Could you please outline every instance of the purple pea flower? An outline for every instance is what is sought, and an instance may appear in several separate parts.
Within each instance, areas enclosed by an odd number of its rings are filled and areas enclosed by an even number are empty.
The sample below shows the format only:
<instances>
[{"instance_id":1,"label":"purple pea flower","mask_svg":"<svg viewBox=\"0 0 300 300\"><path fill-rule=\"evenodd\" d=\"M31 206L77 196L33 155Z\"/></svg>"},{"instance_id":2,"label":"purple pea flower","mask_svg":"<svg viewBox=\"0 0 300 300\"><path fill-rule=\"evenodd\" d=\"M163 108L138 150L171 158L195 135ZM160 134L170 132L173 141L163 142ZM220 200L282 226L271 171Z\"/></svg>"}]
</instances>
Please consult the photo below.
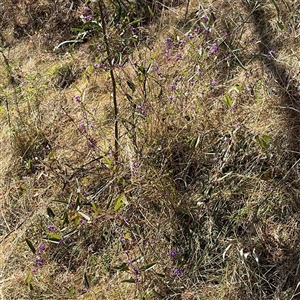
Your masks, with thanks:
<instances>
[{"instance_id":1,"label":"purple pea flower","mask_svg":"<svg viewBox=\"0 0 300 300\"><path fill-rule=\"evenodd\" d=\"M90 8L86 6L84 8L83 6L83 11L86 12L90 11Z\"/></svg>"},{"instance_id":2,"label":"purple pea flower","mask_svg":"<svg viewBox=\"0 0 300 300\"><path fill-rule=\"evenodd\" d=\"M275 56L276 52L273 50L269 50L268 52L268 56L269 58L273 58Z\"/></svg>"},{"instance_id":3,"label":"purple pea flower","mask_svg":"<svg viewBox=\"0 0 300 300\"><path fill-rule=\"evenodd\" d=\"M53 231L54 229L54 225L51 224L47 226L48 231Z\"/></svg>"},{"instance_id":4,"label":"purple pea flower","mask_svg":"<svg viewBox=\"0 0 300 300\"><path fill-rule=\"evenodd\" d=\"M173 259L174 259L179 252L176 248L175 250L170 251L168 254L169 257Z\"/></svg>"},{"instance_id":5,"label":"purple pea flower","mask_svg":"<svg viewBox=\"0 0 300 300\"><path fill-rule=\"evenodd\" d=\"M81 133L86 133L86 128L84 123L83 122L79 124L79 129Z\"/></svg>"},{"instance_id":6,"label":"purple pea flower","mask_svg":"<svg viewBox=\"0 0 300 300\"><path fill-rule=\"evenodd\" d=\"M205 15L203 16L201 17L203 18L201 18L204 23L205 23L209 21L209 18Z\"/></svg>"},{"instance_id":7,"label":"purple pea flower","mask_svg":"<svg viewBox=\"0 0 300 300\"><path fill-rule=\"evenodd\" d=\"M180 269L176 268L175 270L174 268L174 274L178 276L182 275L183 272L182 269Z\"/></svg>"},{"instance_id":8,"label":"purple pea flower","mask_svg":"<svg viewBox=\"0 0 300 300\"><path fill-rule=\"evenodd\" d=\"M40 257L36 257L35 261L38 266L41 267L43 266L43 261Z\"/></svg>"},{"instance_id":9,"label":"purple pea flower","mask_svg":"<svg viewBox=\"0 0 300 300\"><path fill-rule=\"evenodd\" d=\"M174 82L171 86L171 90L173 91L177 89L177 86Z\"/></svg>"},{"instance_id":10,"label":"purple pea flower","mask_svg":"<svg viewBox=\"0 0 300 300\"><path fill-rule=\"evenodd\" d=\"M74 98L75 102L79 103L80 101L80 97L81 96L78 95L74 96Z\"/></svg>"},{"instance_id":11,"label":"purple pea flower","mask_svg":"<svg viewBox=\"0 0 300 300\"><path fill-rule=\"evenodd\" d=\"M218 49L218 45L215 44L212 48L211 50L211 54L214 54Z\"/></svg>"},{"instance_id":12,"label":"purple pea flower","mask_svg":"<svg viewBox=\"0 0 300 300\"><path fill-rule=\"evenodd\" d=\"M213 87L217 85L217 82L214 80L213 80L210 85Z\"/></svg>"},{"instance_id":13,"label":"purple pea flower","mask_svg":"<svg viewBox=\"0 0 300 300\"><path fill-rule=\"evenodd\" d=\"M88 22L92 20L92 15L88 15L83 17L84 21Z\"/></svg>"}]
</instances>

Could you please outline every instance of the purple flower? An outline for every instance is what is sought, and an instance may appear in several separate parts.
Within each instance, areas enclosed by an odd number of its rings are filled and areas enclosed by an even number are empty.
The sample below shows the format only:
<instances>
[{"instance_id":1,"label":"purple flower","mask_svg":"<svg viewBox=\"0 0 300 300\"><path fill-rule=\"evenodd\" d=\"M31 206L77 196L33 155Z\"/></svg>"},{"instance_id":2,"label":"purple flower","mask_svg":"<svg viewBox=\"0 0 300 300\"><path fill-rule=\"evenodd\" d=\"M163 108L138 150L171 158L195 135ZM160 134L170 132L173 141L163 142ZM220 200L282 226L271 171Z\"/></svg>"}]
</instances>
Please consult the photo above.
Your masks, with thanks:
<instances>
[{"instance_id":1,"label":"purple flower","mask_svg":"<svg viewBox=\"0 0 300 300\"><path fill-rule=\"evenodd\" d=\"M182 269L181 269L175 268L177 269L173 269L175 270L173 271L175 275L179 276L182 275L183 272Z\"/></svg>"},{"instance_id":2,"label":"purple flower","mask_svg":"<svg viewBox=\"0 0 300 300\"><path fill-rule=\"evenodd\" d=\"M81 96L78 95L74 96L74 98L75 102L79 103L80 101L80 97Z\"/></svg>"},{"instance_id":3,"label":"purple flower","mask_svg":"<svg viewBox=\"0 0 300 300\"><path fill-rule=\"evenodd\" d=\"M85 223L86 225L86 220L82 218L80 219L80 223L84 225Z\"/></svg>"},{"instance_id":4,"label":"purple flower","mask_svg":"<svg viewBox=\"0 0 300 300\"><path fill-rule=\"evenodd\" d=\"M64 239L62 239L59 241L59 245L61 245L65 243Z\"/></svg>"},{"instance_id":5,"label":"purple flower","mask_svg":"<svg viewBox=\"0 0 300 300\"><path fill-rule=\"evenodd\" d=\"M273 50L269 50L268 52L268 56L269 58L273 58L275 56L276 52Z\"/></svg>"},{"instance_id":6,"label":"purple flower","mask_svg":"<svg viewBox=\"0 0 300 300\"><path fill-rule=\"evenodd\" d=\"M68 208L71 209L73 209L75 207L75 203L76 202L72 201L68 204Z\"/></svg>"},{"instance_id":7,"label":"purple flower","mask_svg":"<svg viewBox=\"0 0 300 300\"><path fill-rule=\"evenodd\" d=\"M201 29L201 27L200 26L196 26L194 30L195 33L198 34L200 33Z\"/></svg>"},{"instance_id":8,"label":"purple flower","mask_svg":"<svg viewBox=\"0 0 300 300\"><path fill-rule=\"evenodd\" d=\"M219 161L218 160L218 157L214 157L213 160L215 162Z\"/></svg>"},{"instance_id":9,"label":"purple flower","mask_svg":"<svg viewBox=\"0 0 300 300\"><path fill-rule=\"evenodd\" d=\"M136 108L140 113L141 115L146 116L146 112L142 106L140 105L139 104Z\"/></svg>"},{"instance_id":10,"label":"purple flower","mask_svg":"<svg viewBox=\"0 0 300 300\"><path fill-rule=\"evenodd\" d=\"M177 55L177 59L180 60L182 59L182 53L178 53Z\"/></svg>"},{"instance_id":11,"label":"purple flower","mask_svg":"<svg viewBox=\"0 0 300 300\"><path fill-rule=\"evenodd\" d=\"M214 54L218 49L218 45L215 44L212 48L211 50L211 54Z\"/></svg>"},{"instance_id":12,"label":"purple flower","mask_svg":"<svg viewBox=\"0 0 300 300\"><path fill-rule=\"evenodd\" d=\"M140 274L140 270L138 268L134 267L133 270L135 275L139 275Z\"/></svg>"},{"instance_id":13,"label":"purple flower","mask_svg":"<svg viewBox=\"0 0 300 300\"><path fill-rule=\"evenodd\" d=\"M165 46L168 48L170 48L172 44L172 40L173 42L172 38L168 37L165 41Z\"/></svg>"},{"instance_id":14,"label":"purple flower","mask_svg":"<svg viewBox=\"0 0 300 300\"><path fill-rule=\"evenodd\" d=\"M121 27L120 26L120 24L118 23L114 26L117 28Z\"/></svg>"},{"instance_id":15,"label":"purple flower","mask_svg":"<svg viewBox=\"0 0 300 300\"><path fill-rule=\"evenodd\" d=\"M52 225L48 225L47 227L48 231L53 231L54 229L54 225L50 224Z\"/></svg>"},{"instance_id":16,"label":"purple flower","mask_svg":"<svg viewBox=\"0 0 300 300\"><path fill-rule=\"evenodd\" d=\"M87 22L92 20L92 15L88 15L83 17L84 21L86 21Z\"/></svg>"},{"instance_id":17,"label":"purple flower","mask_svg":"<svg viewBox=\"0 0 300 300\"><path fill-rule=\"evenodd\" d=\"M83 122L79 124L79 129L81 133L86 133L86 130L85 125Z\"/></svg>"},{"instance_id":18,"label":"purple flower","mask_svg":"<svg viewBox=\"0 0 300 300\"><path fill-rule=\"evenodd\" d=\"M99 44L97 47L97 50L100 50L98 51L102 50L102 45Z\"/></svg>"},{"instance_id":19,"label":"purple flower","mask_svg":"<svg viewBox=\"0 0 300 300\"><path fill-rule=\"evenodd\" d=\"M201 20L205 23L209 21L209 18L205 15L203 16L202 16Z\"/></svg>"},{"instance_id":20,"label":"purple flower","mask_svg":"<svg viewBox=\"0 0 300 300\"><path fill-rule=\"evenodd\" d=\"M103 68L104 66L104 64L102 63L95 63L94 66L96 68Z\"/></svg>"},{"instance_id":21,"label":"purple flower","mask_svg":"<svg viewBox=\"0 0 300 300\"><path fill-rule=\"evenodd\" d=\"M210 28L208 28L204 30L204 32L207 36L210 32Z\"/></svg>"},{"instance_id":22,"label":"purple flower","mask_svg":"<svg viewBox=\"0 0 300 300\"><path fill-rule=\"evenodd\" d=\"M154 66L153 70L157 72L159 69L159 65L155 65L157 66Z\"/></svg>"},{"instance_id":23,"label":"purple flower","mask_svg":"<svg viewBox=\"0 0 300 300\"><path fill-rule=\"evenodd\" d=\"M268 187L267 190L268 191L270 192L274 190L273 189L272 187Z\"/></svg>"},{"instance_id":24,"label":"purple flower","mask_svg":"<svg viewBox=\"0 0 300 300\"><path fill-rule=\"evenodd\" d=\"M36 257L35 261L38 266L41 267L43 266L43 261L40 257Z\"/></svg>"},{"instance_id":25,"label":"purple flower","mask_svg":"<svg viewBox=\"0 0 300 300\"><path fill-rule=\"evenodd\" d=\"M41 243L39 247L39 250L43 251L44 249L45 251L45 244L43 243Z\"/></svg>"},{"instance_id":26,"label":"purple flower","mask_svg":"<svg viewBox=\"0 0 300 300\"><path fill-rule=\"evenodd\" d=\"M138 168L139 167L139 163L137 162L136 161L133 165L134 168Z\"/></svg>"},{"instance_id":27,"label":"purple flower","mask_svg":"<svg viewBox=\"0 0 300 300\"><path fill-rule=\"evenodd\" d=\"M174 259L179 252L176 248L175 250L173 250L167 254L169 255L168 256L173 259Z\"/></svg>"},{"instance_id":28,"label":"purple flower","mask_svg":"<svg viewBox=\"0 0 300 300\"><path fill-rule=\"evenodd\" d=\"M172 96L168 96L168 98L171 102L172 101L174 100L174 96L170 95Z\"/></svg>"},{"instance_id":29,"label":"purple flower","mask_svg":"<svg viewBox=\"0 0 300 300\"><path fill-rule=\"evenodd\" d=\"M39 245L41 246L38 247L38 254L41 255L42 251L46 250L45 249L45 244L43 243Z\"/></svg>"},{"instance_id":30,"label":"purple flower","mask_svg":"<svg viewBox=\"0 0 300 300\"><path fill-rule=\"evenodd\" d=\"M179 45L182 49L186 44L186 41L185 40L181 40L179 44Z\"/></svg>"},{"instance_id":31,"label":"purple flower","mask_svg":"<svg viewBox=\"0 0 300 300\"><path fill-rule=\"evenodd\" d=\"M177 89L177 86L174 82L171 86L171 90L173 91Z\"/></svg>"},{"instance_id":32,"label":"purple flower","mask_svg":"<svg viewBox=\"0 0 300 300\"><path fill-rule=\"evenodd\" d=\"M217 82L214 80L213 80L210 85L213 87L217 85Z\"/></svg>"},{"instance_id":33,"label":"purple flower","mask_svg":"<svg viewBox=\"0 0 300 300\"><path fill-rule=\"evenodd\" d=\"M91 137L88 139L88 149L91 150L95 148L97 143L97 140L95 138Z\"/></svg>"},{"instance_id":34,"label":"purple flower","mask_svg":"<svg viewBox=\"0 0 300 300\"><path fill-rule=\"evenodd\" d=\"M86 6L84 8L83 6L83 11L86 12L90 11L90 8Z\"/></svg>"},{"instance_id":35,"label":"purple flower","mask_svg":"<svg viewBox=\"0 0 300 300\"><path fill-rule=\"evenodd\" d=\"M191 33L187 33L186 36L187 38L192 39L194 38L194 35Z\"/></svg>"}]
</instances>

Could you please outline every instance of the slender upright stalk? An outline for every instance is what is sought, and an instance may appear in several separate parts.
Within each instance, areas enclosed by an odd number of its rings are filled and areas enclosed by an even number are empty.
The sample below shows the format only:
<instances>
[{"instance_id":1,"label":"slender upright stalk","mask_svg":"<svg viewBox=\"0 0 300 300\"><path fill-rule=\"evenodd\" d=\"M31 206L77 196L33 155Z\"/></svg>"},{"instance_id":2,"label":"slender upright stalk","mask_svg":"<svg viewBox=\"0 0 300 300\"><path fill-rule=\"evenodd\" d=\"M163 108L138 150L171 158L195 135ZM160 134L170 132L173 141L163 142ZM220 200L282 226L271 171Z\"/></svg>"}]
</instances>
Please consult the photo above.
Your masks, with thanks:
<instances>
[{"instance_id":1,"label":"slender upright stalk","mask_svg":"<svg viewBox=\"0 0 300 300\"><path fill-rule=\"evenodd\" d=\"M118 117L118 107L116 89L116 82L114 72L114 59L112 55L107 35L106 28L106 23L105 21L103 8L101 0L98 0L98 1L101 23L105 48L109 63L110 67L110 74L112 86L113 101L114 111L114 133L115 147L115 151L114 155L116 163L118 162L119 154L119 138Z\"/></svg>"}]
</instances>

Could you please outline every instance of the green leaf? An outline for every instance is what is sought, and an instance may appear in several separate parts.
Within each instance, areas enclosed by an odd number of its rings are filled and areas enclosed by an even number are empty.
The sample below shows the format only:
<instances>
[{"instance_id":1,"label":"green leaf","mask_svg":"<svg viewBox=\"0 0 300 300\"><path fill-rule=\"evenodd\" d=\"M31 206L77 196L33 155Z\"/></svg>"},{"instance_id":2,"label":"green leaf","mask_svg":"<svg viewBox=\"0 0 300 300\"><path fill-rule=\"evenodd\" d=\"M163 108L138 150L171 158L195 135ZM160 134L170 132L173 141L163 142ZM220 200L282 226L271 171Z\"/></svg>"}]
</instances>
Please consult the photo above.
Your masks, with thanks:
<instances>
[{"instance_id":1,"label":"green leaf","mask_svg":"<svg viewBox=\"0 0 300 300\"><path fill-rule=\"evenodd\" d=\"M231 107L233 103L233 102L229 95L226 94L225 97L224 103L225 103L227 107Z\"/></svg>"},{"instance_id":2,"label":"green leaf","mask_svg":"<svg viewBox=\"0 0 300 300\"><path fill-rule=\"evenodd\" d=\"M31 275L29 272L28 275L26 277L25 281L27 284L29 290L33 290L33 287L30 281L31 281Z\"/></svg>"},{"instance_id":3,"label":"green leaf","mask_svg":"<svg viewBox=\"0 0 300 300\"><path fill-rule=\"evenodd\" d=\"M129 80L127 80L127 84L132 91L133 92L135 92L136 88L135 84L131 81Z\"/></svg>"},{"instance_id":4,"label":"green leaf","mask_svg":"<svg viewBox=\"0 0 300 300\"><path fill-rule=\"evenodd\" d=\"M263 149L269 149L270 145L270 136L266 135L262 135L260 138L260 136L256 136L255 139Z\"/></svg>"},{"instance_id":5,"label":"green leaf","mask_svg":"<svg viewBox=\"0 0 300 300\"><path fill-rule=\"evenodd\" d=\"M54 150L53 151L52 149L48 155L48 159L51 160L54 156L54 152L55 154Z\"/></svg>"},{"instance_id":6,"label":"green leaf","mask_svg":"<svg viewBox=\"0 0 300 300\"><path fill-rule=\"evenodd\" d=\"M120 265L116 266L112 266L113 269L123 271L128 271L129 269L128 265L126 264L128 263L123 262L125 263L123 263Z\"/></svg>"},{"instance_id":7,"label":"green leaf","mask_svg":"<svg viewBox=\"0 0 300 300\"><path fill-rule=\"evenodd\" d=\"M212 13L211 13L208 24L211 26L212 24L213 26L214 21L215 23L216 18L214 14Z\"/></svg>"},{"instance_id":8,"label":"green leaf","mask_svg":"<svg viewBox=\"0 0 300 300\"><path fill-rule=\"evenodd\" d=\"M29 169L27 170L31 169L31 159L29 159L26 165L26 169Z\"/></svg>"},{"instance_id":9,"label":"green leaf","mask_svg":"<svg viewBox=\"0 0 300 300\"><path fill-rule=\"evenodd\" d=\"M63 225L68 224L69 224L69 222L68 213L66 212L64 212L63 221L62 225L63 223Z\"/></svg>"},{"instance_id":10,"label":"green leaf","mask_svg":"<svg viewBox=\"0 0 300 300\"><path fill-rule=\"evenodd\" d=\"M146 70L143 66L139 66L138 69L142 74L145 74L146 72Z\"/></svg>"},{"instance_id":11,"label":"green leaf","mask_svg":"<svg viewBox=\"0 0 300 300\"><path fill-rule=\"evenodd\" d=\"M124 194L123 194L119 196L116 200L114 208L114 211L118 211L121 207L125 205L125 200L124 202L125 196Z\"/></svg>"},{"instance_id":12,"label":"green leaf","mask_svg":"<svg viewBox=\"0 0 300 300\"><path fill-rule=\"evenodd\" d=\"M99 212L101 210L99 206L94 202L92 203L92 207L94 211L95 212Z\"/></svg>"},{"instance_id":13,"label":"green leaf","mask_svg":"<svg viewBox=\"0 0 300 300\"><path fill-rule=\"evenodd\" d=\"M150 16L153 17L154 17L154 13L150 7L149 5L147 6Z\"/></svg>"},{"instance_id":14,"label":"green leaf","mask_svg":"<svg viewBox=\"0 0 300 300\"><path fill-rule=\"evenodd\" d=\"M62 237L61 236L57 234L52 232L48 232L47 235L48 237L46 238L50 241L54 242L58 242L62 240Z\"/></svg>"},{"instance_id":15,"label":"green leaf","mask_svg":"<svg viewBox=\"0 0 300 300\"><path fill-rule=\"evenodd\" d=\"M281 21L277 21L277 23L278 27L282 30L285 30L286 28L283 22Z\"/></svg>"},{"instance_id":16,"label":"green leaf","mask_svg":"<svg viewBox=\"0 0 300 300\"><path fill-rule=\"evenodd\" d=\"M55 216L54 212L53 211L50 207L47 207L47 213L50 218L54 218Z\"/></svg>"},{"instance_id":17,"label":"green leaf","mask_svg":"<svg viewBox=\"0 0 300 300\"><path fill-rule=\"evenodd\" d=\"M152 263L145 265L140 268L141 271L146 271L151 269L157 264L155 263Z\"/></svg>"},{"instance_id":18,"label":"green leaf","mask_svg":"<svg viewBox=\"0 0 300 300\"><path fill-rule=\"evenodd\" d=\"M69 293L69 294L72 298L75 294L75 286L74 285L70 288Z\"/></svg>"},{"instance_id":19,"label":"green leaf","mask_svg":"<svg viewBox=\"0 0 300 300\"><path fill-rule=\"evenodd\" d=\"M89 288L90 286L89 279L85 271L84 276L84 284L86 288Z\"/></svg>"},{"instance_id":20,"label":"green leaf","mask_svg":"<svg viewBox=\"0 0 300 300\"><path fill-rule=\"evenodd\" d=\"M25 240L27 244L31 251L32 251L35 255L36 251L35 247L34 247L32 242L28 239L26 238Z\"/></svg>"}]
</instances>

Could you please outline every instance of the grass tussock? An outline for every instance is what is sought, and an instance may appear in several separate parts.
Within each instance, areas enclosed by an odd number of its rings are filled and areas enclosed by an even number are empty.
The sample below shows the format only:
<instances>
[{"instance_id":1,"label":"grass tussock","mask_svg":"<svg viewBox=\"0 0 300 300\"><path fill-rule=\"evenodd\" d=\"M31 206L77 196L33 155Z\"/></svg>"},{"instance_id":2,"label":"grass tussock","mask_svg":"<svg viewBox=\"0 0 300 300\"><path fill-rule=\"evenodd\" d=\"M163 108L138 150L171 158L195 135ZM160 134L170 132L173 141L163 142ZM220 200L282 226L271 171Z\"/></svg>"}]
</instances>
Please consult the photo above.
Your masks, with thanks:
<instances>
[{"instance_id":1,"label":"grass tussock","mask_svg":"<svg viewBox=\"0 0 300 300\"><path fill-rule=\"evenodd\" d=\"M299 130L299 5L294 1L190 1L142 1L138 3L122 1L5 1L0 8L2 16L0 83L1 160L0 285L2 299L279 299L299 299L299 289Z\"/></svg>"}]
</instances>

